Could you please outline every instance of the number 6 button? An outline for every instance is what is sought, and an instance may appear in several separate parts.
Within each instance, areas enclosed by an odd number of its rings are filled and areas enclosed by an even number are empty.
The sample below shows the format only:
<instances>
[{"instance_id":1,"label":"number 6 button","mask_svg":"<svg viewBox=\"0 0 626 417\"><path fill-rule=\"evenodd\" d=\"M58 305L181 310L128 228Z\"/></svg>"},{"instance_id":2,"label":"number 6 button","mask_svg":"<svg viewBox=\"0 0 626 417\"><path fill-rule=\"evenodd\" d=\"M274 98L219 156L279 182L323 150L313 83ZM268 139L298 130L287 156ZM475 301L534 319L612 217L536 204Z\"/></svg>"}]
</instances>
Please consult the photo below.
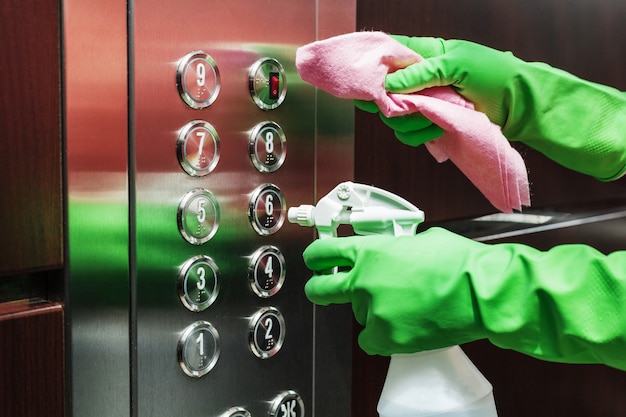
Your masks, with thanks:
<instances>
[{"instance_id":1,"label":"number 6 button","mask_svg":"<svg viewBox=\"0 0 626 417\"><path fill-rule=\"evenodd\" d=\"M281 313L274 307L265 307L257 312L252 318L250 322L249 341L249 347L254 355L262 359L266 359L272 357L281 349L285 336L285 322Z\"/></svg>"},{"instance_id":2,"label":"number 6 button","mask_svg":"<svg viewBox=\"0 0 626 417\"><path fill-rule=\"evenodd\" d=\"M281 227L284 221L286 212L286 203L283 195L281 191L275 184L263 184L255 189L252 194L249 202L248 215L251 225L258 234L265 236L276 233Z\"/></svg>"}]
</instances>

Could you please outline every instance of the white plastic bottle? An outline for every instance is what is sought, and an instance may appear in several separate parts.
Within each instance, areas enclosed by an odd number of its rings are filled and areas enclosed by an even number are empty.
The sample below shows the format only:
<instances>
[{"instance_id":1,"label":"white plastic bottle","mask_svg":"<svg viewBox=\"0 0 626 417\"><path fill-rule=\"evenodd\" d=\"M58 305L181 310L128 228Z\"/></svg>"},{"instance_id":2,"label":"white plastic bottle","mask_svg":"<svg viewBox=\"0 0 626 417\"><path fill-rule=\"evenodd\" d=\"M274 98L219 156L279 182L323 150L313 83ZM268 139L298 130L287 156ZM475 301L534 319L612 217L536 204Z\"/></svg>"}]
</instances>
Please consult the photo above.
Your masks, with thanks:
<instances>
[{"instance_id":1,"label":"white plastic bottle","mask_svg":"<svg viewBox=\"0 0 626 417\"><path fill-rule=\"evenodd\" d=\"M458 345L454 347L411 354L402 354L392 355L388 372L377 408L380 417L423 417L427 416L448 417L497 417L497 413L491 385L472 363Z\"/></svg>"},{"instance_id":2,"label":"white plastic bottle","mask_svg":"<svg viewBox=\"0 0 626 417\"><path fill-rule=\"evenodd\" d=\"M491 385L466 356L459 346L407 355L392 355L387 376L378 406L379 417L497 417ZM336 237L339 224L348 224L353 227L355 234L364 235L381 234L397 236L415 234L417 226L424 220L424 213L408 201L387 191L363 184L345 182L338 185L318 202L317 206L304 205L290 208L288 212L288 221L305 226L316 226L320 239Z\"/></svg>"}]
</instances>

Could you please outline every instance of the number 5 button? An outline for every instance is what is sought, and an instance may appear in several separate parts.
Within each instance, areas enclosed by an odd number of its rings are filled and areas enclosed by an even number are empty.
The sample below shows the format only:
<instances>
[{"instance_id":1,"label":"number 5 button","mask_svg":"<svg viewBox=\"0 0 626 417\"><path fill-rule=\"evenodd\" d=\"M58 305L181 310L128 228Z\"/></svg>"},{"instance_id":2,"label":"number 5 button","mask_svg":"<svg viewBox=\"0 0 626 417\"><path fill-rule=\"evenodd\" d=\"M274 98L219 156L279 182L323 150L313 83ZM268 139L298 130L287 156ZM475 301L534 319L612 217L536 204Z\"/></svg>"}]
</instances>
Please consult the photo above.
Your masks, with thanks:
<instances>
[{"instance_id":1,"label":"number 5 button","mask_svg":"<svg viewBox=\"0 0 626 417\"><path fill-rule=\"evenodd\" d=\"M215 197L210 191L202 188L197 188L187 193L182 199L179 205L177 218L180 235L188 242L195 245L200 245L206 242L212 238L216 232L219 224L220 211L219 206Z\"/></svg>"},{"instance_id":2,"label":"number 5 button","mask_svg":"<svg viewBox=\"0 0 626 417\"><path fill-rule=\"evenodd\" d=\"M281 313L274 307L265 307L257 312L252 318L250 322L249 341L249 347L254 355L262 359L270 358L276 354L281 348L283 344L285 336L285 322Z\"/></svg>"}]
</instances>

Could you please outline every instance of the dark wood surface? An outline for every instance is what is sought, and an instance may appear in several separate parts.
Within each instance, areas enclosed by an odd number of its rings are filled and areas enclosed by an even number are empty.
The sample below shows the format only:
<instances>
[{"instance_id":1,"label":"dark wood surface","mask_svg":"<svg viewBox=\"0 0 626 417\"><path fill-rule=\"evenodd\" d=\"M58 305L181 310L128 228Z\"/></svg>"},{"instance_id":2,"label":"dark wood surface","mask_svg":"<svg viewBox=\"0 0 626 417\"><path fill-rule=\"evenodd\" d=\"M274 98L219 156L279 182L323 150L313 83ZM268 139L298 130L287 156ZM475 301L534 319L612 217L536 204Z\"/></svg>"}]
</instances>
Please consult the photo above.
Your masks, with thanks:
<instances>
[{"instance_id":1,"label":"dark wood surface","mask_svg":"<svg viewBox=\"0 0 626 417\"><path fill-rule=\"evenodd\" d=\"M64 343L63 306L58 303L45 303L34 305L23 303L5 303L0 306L0 415L5 416L36 417L44 416L51 417L64 417Z\"/></svg>"},{"instance_id":2,"label":"dark wood surface","mask_svg":"<svg viewBox=\"0 0 626 417\"><path fill-rule=\"evenodd\" d=\"M357 30L381 30L397 34L465 39L503 50L510 50L525 60L543 61L587 79L626 90L626 2L619 0L532 0L521 2L490 0L398 0L384 2L377 0L359 0L357 4ZM509 351L498 349L486 342L476 342L463 347L494 385L500 417L537 416L617 417L626 415L626 406L623 400L626 389L626 373L602 366L573 366L543 362ZM437 164L423 147L411 148L400 144L378 117L357 110L356 121L355 180L384 188L403 196L422 209L431 222L491 213L495 210L451 163ZM529 169L533 204L535 208L592 203L607 206L613 198L624 202L624 180L612 183L603 183L564 169L531 149L519 146ZM376 417L376 407L388 365L388 358L366 356L355 343L353 351L353 417ZM558 243L558 237L542 237L544 242ZM608 243L613 249L618 249L621 243L614 240ZM585 236L579 235L576 240L583 241ZM355 338L360 329L355 325ZM542 242L531 242L539 246Z\"/></svg>"},{"instance_id":3,"label":"dark wood surface","mask_svg":"<svg viewBox=\"0 0 626 417\"><path fill-rule=\"evenodd\" d=\"M43 416L64 417L64 338L63 305L42 300L62 300L63 231L61 93L60 4L57 0L0 1L0 37L2 45L2 58L0 62L0 416Z\"/></svg>"},{"instance_id":4,"label":"dark wood surface","mask_svg":"<svg viewBox=\"0 0 626 417\"><path fill-rule=\"evenodd\" d=\"M0 231L0 276L10 274L61 267L63 260L62 228L63 224L62 197L60 59L60 41L59 2L55 0L35 0L17 1L11 0L0 2L0 37L2 44L2 58L0 62Z\"/></svg>"}]
</instances>

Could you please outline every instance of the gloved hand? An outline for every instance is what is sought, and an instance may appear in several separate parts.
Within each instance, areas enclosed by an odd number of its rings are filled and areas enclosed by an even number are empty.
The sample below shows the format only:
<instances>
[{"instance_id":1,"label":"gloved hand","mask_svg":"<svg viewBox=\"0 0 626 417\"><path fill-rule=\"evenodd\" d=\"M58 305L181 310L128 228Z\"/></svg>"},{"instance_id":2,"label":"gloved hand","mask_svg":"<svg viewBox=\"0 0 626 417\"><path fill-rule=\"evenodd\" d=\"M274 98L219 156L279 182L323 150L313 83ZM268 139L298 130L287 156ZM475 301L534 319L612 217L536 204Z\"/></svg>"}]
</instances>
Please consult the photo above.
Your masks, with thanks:
<instances>
[{"instance_id":1,"label":"gloved hand","mask_svg":"<svg viewBox=\"0 0 626 417\"><path fill-rule=\"evenodd\" d=\"M545 64L525 62L509 52L503 52L467 41L399 36L392 37L420 54L426 60L387 75L385 86L388 91L394 93L411 93L430 87L450 85L489 117L491 121L501 126L504 135L511 141L521 141L567 168L596 177L601 180L610 180L620 177L626 170L626 95L613 88L586 81ZM419 143L426 136L417 125L415 140L408 139L411 135L406 120L382 120L399 133L403 141ZM371 106L362 103L357 106L371 110Z\"/></svg>"},{"instance_id":2,"label":"gloved hand","mask_svg":"<svg viewBox=\"0 0 626 417\"><path fill-rule=\"evenodd\" d=\"M378 113L381 120L394 131L395 137L401 142L410 146L416 147L428 141L439 138L445 131L420 113L415 113L394 117L388 117L381 113L378 107L373 101L353 100L355 106L360 109L370 113Z\"/></svg>"},{"instance_id":3,"label":"gloved hand","mask_svg":"<svg viewBox=\"0 0 626 417\"><path fill-rule=\"evenodd\" d=\"M488 245L470 240L440 228L432 228L415 236L361 236L316 240L304 251L304 261L311 270L321 271L338 266L350 269L330 275L314 275L305 286L306 296L316 304L351 303L356 319L364 328L359 336L359 345L369 354L390 355L396 353L409 353L451 346L485 338L500 347L512 349L544 360L573 363L602 363L626 371L626 252L619 252L606 256L585 245L564 245L542 252L521 244Z\"/></svg>"}]
</instances>

